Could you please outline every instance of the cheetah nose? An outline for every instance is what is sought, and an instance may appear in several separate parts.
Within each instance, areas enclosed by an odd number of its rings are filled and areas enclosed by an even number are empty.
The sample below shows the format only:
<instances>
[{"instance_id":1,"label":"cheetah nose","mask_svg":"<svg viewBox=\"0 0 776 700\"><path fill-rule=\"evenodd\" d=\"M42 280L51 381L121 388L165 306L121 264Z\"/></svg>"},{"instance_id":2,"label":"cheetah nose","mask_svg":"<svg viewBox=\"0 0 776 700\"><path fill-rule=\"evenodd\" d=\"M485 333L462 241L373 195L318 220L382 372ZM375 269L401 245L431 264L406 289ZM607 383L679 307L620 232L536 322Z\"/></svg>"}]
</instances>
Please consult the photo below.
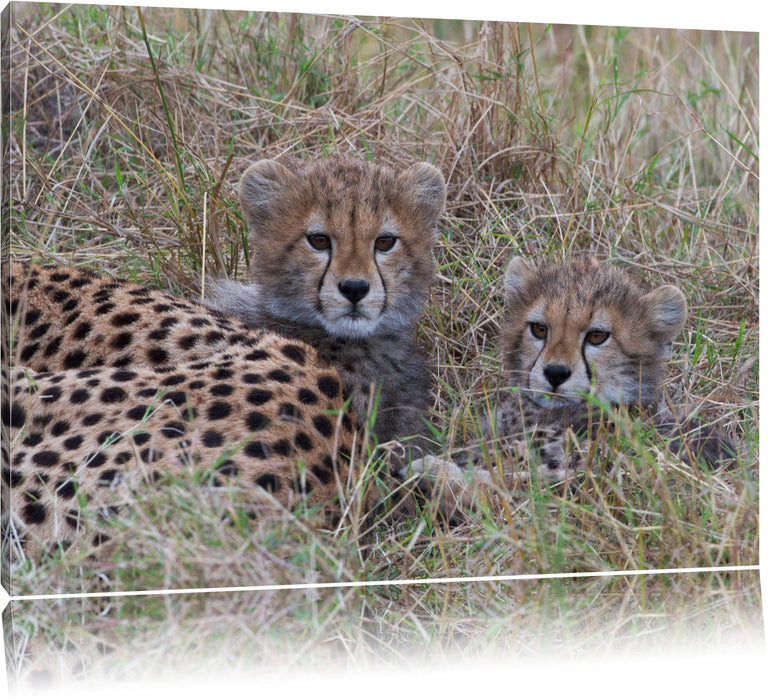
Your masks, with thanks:
<instances>
[{"instance_id":1,"label":"cheetah nose","mask_svg":"<svg viewBox=\"0 0 776 700\"><path fill-rule=\"evenodd\" d=\"M554 391L571 376L571 371L568 366L559 364L550 364L544 367L544 374L551 385L553 390Z\"/></svg>"},{"instance_id":2,"label":"cheetah nose","mask_svg":"<svg viewBox=\"0 0 776 700\"><path fill-rule=\"evenodd\" d=\"M356 304L367 295L369 291L369 284L366 280L360 279L345 279L338 283L338 288L342 295L346 297L351 303Z\"/></svg>"}]
</instances>

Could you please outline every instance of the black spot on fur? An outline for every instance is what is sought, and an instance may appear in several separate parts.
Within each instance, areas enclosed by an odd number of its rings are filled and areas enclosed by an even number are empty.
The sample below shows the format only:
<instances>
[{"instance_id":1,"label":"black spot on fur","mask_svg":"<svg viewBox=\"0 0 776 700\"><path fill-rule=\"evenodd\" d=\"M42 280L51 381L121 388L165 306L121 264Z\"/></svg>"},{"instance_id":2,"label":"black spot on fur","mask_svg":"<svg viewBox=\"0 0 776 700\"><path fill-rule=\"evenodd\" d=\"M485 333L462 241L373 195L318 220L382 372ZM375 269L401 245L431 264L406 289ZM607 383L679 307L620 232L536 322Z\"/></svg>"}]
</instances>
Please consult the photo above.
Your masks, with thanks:
<instances>
[{"instance_id":1,"label":"black spot on fur","mask_svg":"<svg viewBox=\"0 0 776 700\"><path fill-rule=\"evenodd\" d=\"M313 418L313 424L318 431L322 435L328 439L334 432L331 420L326 415L318 415Z\"/></svg>"},{"instance_id":2,"label":"black spot on fur","mask_svg":"<svg viewBox=\"0 0 776 700\"><path fill-rule=\"evenodd\" d=\"M62 444L65 449L70 450L76 450L81 445L83 441L83 437L80 435L74 435L64 440Z\"/></svg>"},{"instance_id":3,"label":"black spot on fur","mask_svg":"<svg viewBox=\"0 0 776 700\"><path fill-rule=\"evenodd\" d=\"M151 448L146 448L140 452L140 456L143 461L147 463L152 463L160 459L163 455L162 451Z\"/></svg>"},{"instance_id":4,"label":"black spot on fur","mask_svg":"<svg viewBox=\"0 0 776 700\"><path fill-rule=\"evenodd\" d=\"M176 438L186 433L186 429L183 423L177 421L166 423L160 431L162 435L168 438Z\"/></svg>"},{"instance_id":5,"label":"black spot on fur","mask_svg":"<svg viewBox=\"0 0 776 700\"><path fill-rule=\"evenodd\" d=\"M287 457L291 455L292 449L291 445L287 439L281 439L272 444L272 451L276 454Z\"/></svg>"},{"instance_id":6,"label":"black spot on fur","mask_svg":"<svg viewBox=\"0 0 776 700\"><path fill-rule=\"evenodd\" d=\"M246 445L243 451L250 457L260 459L267 459L271 457L270 452L266 444L261 441L253 441Z\"/></svg>"},{"instance_id":7,"label":"black spot on fur","mask_svg":"<svg viewBox=\"0 0 776 700\"><path fill-rule=\"evenodd\" d=\"M91 426L96 424L100 422L103 418L102 414L98 413L93 413L88 415L83 418L82 423L85 426Z\"/></svg>"},{"instance_id":8,"label":"black spot on fur","mask_svg":"<svg viewBox=\"0 0 776 700\"><path fill-rule=\"evenodd\" d=\"M193 334L182 336L178 341L178 345L181 349L186 350L191 349L197 342L200 336Z\"/></svg>"},{"instance_id":9,"label":"black spot on fur","mask_svg":"<svg viewBox=\"0 0 776 700\"><path fill-rule=\"evenodd\" d=\"M277 476L273 474L261 474L254 479L255 483L260 487L272 493L280 490L280 482Z\"/></svg>"},{"instance_id":10,"label":"black spot on fur","mask_svg":"<svg viewBox=\"0 0 776 700\"><path fill-rule=\"evenodd\" d=\"M57 481L56 491L59 498L69 499L75 496L77 484L71 479Z\"/></svg>"},{"instance_id":11,"label":"black spot on fur","mask_svg":"<svg viewBox=\"0 0 776 700\"><path fill-rule=\"evenodd\" d=\"M29 331L28 336L30 340L37 340L47 332L50 327L50 323L45 322L36 326Z\"/></svg>"},{"instance_id":12,"label":"black spot on fur","mask_svg":"<svg viewBox=\"0 0 776 700\"><path fill-rule=\"evenodd\" d=\"M141 318L140 314L136 312L124 312L114 315L111 319L111 324L116 327L129 325L137 321Z\"/></svg>"},{"instance_id":13,"label":"black spot on fur","mask_svg":"<svg viewBox=\"0 0 776 700\"><path fill-rule=\"evenodd\" d=\"M240 472L239 468L235 465L233 461L227 460L221 465L215 471L220 474L225 476L232 477L238 476Z\"/></svg>"},{"instance_id":14,"label":"black spot on fur","mask_svg":"<svg viewBox=\"0 0 776 700\"><path fill-rule=\"evenodd\" d=\"M298 432L295 437L294 440L295 445L304 451L308 451L313 448L313 444L310 438L307 434L302 432Z\"/></svg>"},{"instance_id":15,"label":"black spot on fur","mask_svg":"<svg viewBox=\"0 0 776 700\"><path fill-rule=\"evenodd\" d=\"M262 405L273 398L272 392L264 389L251 389L246 396L246 400L253 405Z\"/></svg>"},{"instance_id":16,"label":"black spot on fur","mask_svg":"<svg viewBox=\"0 0 776 700\"><path fill-rule=\"evenodd\" d=\"M75 328L73 332L73 340L83 340L89 333L92 329L92 324L87 321L81 321Z\"/></svg>"},{"instance_id":17,"label":"black spot on fur","mask_svg":"<svg viewBox=\"0 0 776 700\"><path fill-rule=\"evenodd\" d=\"M108 313L115 308L115 304L111 303L105 303L95 308L95 313L99 315L103 315Z\"/></svg>"},{"instance_id":18,"label":"black spot on fur","mask_svg":"<svg viewBox=\"0 0 776 700\"><path fill-rule=\"evenodd\" d=\"M148 339L155 341L161 341L166 339L169 334L170 330L169 328L161 328L151 331L148 335Z\"/></svg>"},{"instance_id":19,"label":"black spot on fur","mask_svg":"<svg viewBox=\"0 0 776 700\"><path fill-rule=\"evenodd\" d=\"M75 389L71 394L70 399L71 403L78 404L83 403L89 399L90 394L87 390L83 389Z\"/></svg>"},{"instance_id":20,"label":"black spot on fur","mask_svg":"<svg viewBox=\"0 0 776 700\"><path fill-rule=\"evenodd\" d=\"M100 395L100 400L104 403L119 403L124 401L128 396L127 392L122 388L118 386L113 386L105 389L103 391Z\"/></svg>"},{"instance_id":21,"label":"black spot on fur","mask_svg":"<svg viewBox=\"0 0 776 700\"><path fill-rule=\"evenodd\" d=\"M247 354L245 360L252 362L266 359L270 356L267 352L261 349L257 349Z\"/></svg>"},{"instance_id":22,"label":"black spot on fur","mask_svg":"<svg viewBox=\"0 0 776 700\"><path fill-rule=\"evenodd\" d=\"M318 397L314 392L307 388L303 387L298 390L298 398L301 403L307 405L315 405L318 401Z\"/></svg>"},{"instance_id":23,"label":"black spot on fur","mask_svg":"<svg viewBox=\"0 0 776 700\"><path fill-rule=\"evenodd\" d=\"M31 344L24 347L20 354L20 361L23 363L27 362L30 358L34 356L37 351L39 347L39 343L35 343Z\"/></svg>"},{"instance_id":24,"label":"black spot on fur","mask_svg":"<svg viewBox=\"0 0 776 700\"><path fill-rule=\"evenodd\" d=\"M327 484L331 482L333 478L333 472L331 468L328 468L324 465L317 465L317 464L312 467L312 470L315 475L323 484Z\"/></svg>"},{"instance_id":25,"label":"black spot on fur","mask_svg":"<svg viewBox=\"0 0 776 700\"><path fill-rule=\"evenodd\" d=\"M31 433L25 437L25 438L22 442L23 446L32 447L36 446L43 441L42 435L38 433Z\"/></svg>"},{"instance_id":26,"label":"black spot on fur","mask_svg":"<svg viewBox=\"0 0 776 700\"><path fill-rule=\"evenodd\" d=\"M230 404L223 402L216 402L209 407L207 413L208 420L220 420L229 416L232 410Z\"/></svg>"},{"instance_id":27,"label":"black spot on fur","mask_svg":"<svg viewBox=\"0 0 776 700\"><path fill-rule=\"evenodd\" d=\"M211 448L215 448L219 447L223 445L224 441L222 434L214 430L208 430L203 433L202 438L202 442L205 447Z\"/></svg>"},{"instance_id":28,"label":"black spot on fur","mask_svg":"<svg viewBox=\"0 0 776 700\"><path fill-rule=\"evenodd\" d=\"M249 384L256 384L262 382L262 375L255 373L244 373L242 376L242 382Z\"/></svg>"},{"instance_id":29,"label":"black spot on fur","mask_svg":"<svg viewBox=\"0 0 776 700\"><path fill-rule=\"evenodd\" d=\"M305 361L306 357L304 349L297 345L289 344L281 347L281 352L287 357L298 364L303 365Z\"/></svg>"},{"instance_id":30,"label":"black spot on fur","mask_svg":"<svg viewBox=\"0 0 776 700\"><path fill-rule=\"evenodd\" d=\"M213 385L210 389L210 393L214 396L227 396L231 395L234 391L234 387L227 384L222 383Z\"/></svg>"},{"instance_id":31,"label":"black spot on fur","mask_svg":"<svg viewBox=\"0 0 776 700\"><path fill-rule=\"evenodd\" d=\"M148 350L146 354L150 362L157 364L163 364L169 362L169 353L165 349L158 347L153 347Z\"/></svg>"},{"instance_id":32,"label":"black spot on fur","mask_svg":"<svg viewBox=\"0 0 776 700\"><path fill-rule=\"evenodd\" d=\"M41 401L45 403L51 403L59 399L62 395L62 391L59 387L55 386L51 386L46 389L40 396Z\"/></svg>"},{"instance_id":33,"label":"black spot on fur","mask_svg":"<svg viewBox=\"0 0 776 700\"><path fill-rule=\"evenodd\" d=\"M18 486L23 482L25 477L23 473L19 471L5 467L3 467L2 471L2 475L3 479L9 486L14 487Z\"/></svg>"},{"instance_id":34,"label":"black spot on fur","mask_svg":"<svg viewBox=\"0 0 776 700\"><path fill-rule=\"evenodd\" d=\"M318 387L323 394L329 398L334 398L339 394L340 388L340 383L338 377L331 375L324 375L318 379Z\"/></svg>"},{"instance_id":35,"label":"black spot on fur","mask_svg":"<svg viewBox=\"0 0 776 700\"><path fill-rule=\"evenodd\" d=\"M70 428L70 423L64 420L60 420L55 423L51 428L51 436L57 437L67 432Z\"/></svg>"},{"instance_id":36,"label":"black spot on fur","mask_svg":"<svg viewBox=\"0 0 776 700\"><path fill-rule=\"evenodd\" d=\"M131 420L138 421L142 420L146 415L148 411L148 406L144 405L138 405L126 411L125 415Z\"/></svg>"},{"instance_id":37,"label":"black spot on fur","mask_svg":"<svg viewBox=\"0 0 776 700\"><path fill-rule=\"evenodd\" d=\"M111 374L111 379L118 382L129 381L133 379L137 376L136 372L129 370L119 370Z\"/></svg>"},{"instance_id":38,"label":"black spot on fur","mask_svg":"<svg viewBox=\"0 0 776 700\"><path fill-rule=\"evenodd\" d=\"M246 426L249 431L257 431L265 428L270 423L270 419L264 414L258 411L252 411L246 416L245 420Z\"/></svg>"},{"instance_id":39,"label":"black spot on fur","mask_svg":"<svg viewBox=\"0 0 776 700\"><path fill-rule=\"evenodd\" d=\"M92 468L96 468L102 466L108 460L105 454L101 452L97 452L91 454L86 457L86 463L87 467Z\"/></svg>"},{"instance_id":40,"label":"black spot on fur","mask_svg":"<svg viewBox=\"0 0 776 700\"><path fill-rule=\"evenodd\" d=\"M142 445L148 442L151 436L148 432L144 431L140 431L133 435L133 440L136 445Z\"/></svg>"},{"instance_id":41,"label":"black spot on fur","mask_svg":"<svg viewBox=\"0 0 776 700\"><path fill-rule=\"evenodd\" d=\"M58 464L60 460L60 454L51 450L43 450L32 455L32 461L39 466L49 467Z\"/></svg>"},{"instance_id":42,"label":"black spot on fur","mask_svg":"<svg viewBox=\"0 0 776 700\"><path fill-rule=\"evenodd\" d=\"M100 474L97 481L98 485L103 486L110 486L113 482L119 472L115 469L104 469Z\"/></svg>"},{"instance_id":43,"label":"black spot on fur","mask_svg":"<svg viewBox=\"0 0 776 700\"><path fill-rule=\"evenodd\" d=\"M133 333L126 331L120 333L113 337L110 343L111 347L117 350L121 350L129 346L133 341Z\"/></svg>"},{"instance_id":44,"label":"black spot on fur","mask_svg":"<svg viewBox=\"0 0 776 700\"><path fill-rule=\"evenodd\" d=\"M185 375L179 374L175 374L164 378L160 383L163 386L173 386L184 382L186 378Z\"/></svg>"},{"instance_id":45,"label":"black spot on fur","mask_svg":"<svg viewBox=\"0 0 776 700\"><path fill-rule=\"evenodd\" d=\"M268 378L281 383L291 383L291 377L288 373L284 371L279 369L275 369L268 373Z\"/></svg>"},{"instance_id":46,"label":"black spot on fur","mask_svg":"<svg viewBox=\"0 0 776 700\"><path fill-rule=\"evenodd\" d=\"M119 433L115 431L111 430L107 430L99 433L96 439L96 443L100 446L106 445L111 443L115 441L119 437Z\"/></svg>"},{"instance_id":47,"label":"black spot on fur","mask_svg":"<svg viewBox=\"0 0 776 700\"><path fill-rule=\"evenodd\" d=\"M35 502L37 503L29 503L24 506L22 516L24 521L29 524L39 524L45 521L47 514L47 510L44 504Z\"/></svg>"},{"instance_id":48,"label":"black spot on fur","mask_svg":"<svg viewBox=\"0 0 776 700\"><path fill-rule=\"evenodd\" d=\"M79 349L77 349L67 354L63 359L63 365L64 369L74 369L82 366L83 363L86 358L86 353Z\"/></svg>"},{"instance_id":49,"label":"black spot on fur","mask_svg":"<svg viewBox=\"0 0 776 700\"><path fill-rule=\"evenodd\" d=\"M75 530L81 529L81 516L78 510L70 509L65 517L65 519L68 525Z\"/></svg>"},{"instance_id":50,"label":"black spot on fur","mask_svg":"<svg viewBox=\"0 0 776 700\"><path fill-rule=\"evenodd\" d=\"M38 309L31 309L25 314L24 321L24 325L29 327L35 324L40 317L41 313Z\"/></svg>"},{"instance_id":51,"label":"black spot on fur","mask_svg":"<svg viewBox=\"0 0 776 700\"><path fill-rule=\"evenodd\" d=\"M171 391L164 394L164 399L168 401L177 406L180 406L186 403L187 399L185 392L181 391Z\"/></svg>"},{"instance_id":52,"label":"black spot on fur","mask_svg":"<svg viewBox=\"0 0 776 700\"><path fill-rule=\"evenodd\" d=\"M19 404L15 403L9 404L4 402L2 409L2 420L4 424L10 427L22 427L26 420L26 413L24 408Z\"/></svg>"},{"instance_id":53,"label":"black spot on fur","mask_svg":"<svg viewBox=\"0 0 776 700\"><path fill-rule=\"evenodd\" d=\"M61 336L57 336L48 344L44 350L44 357L50 357L59 351L61 346L62 338Z\"/></svg>"}]
</instances>

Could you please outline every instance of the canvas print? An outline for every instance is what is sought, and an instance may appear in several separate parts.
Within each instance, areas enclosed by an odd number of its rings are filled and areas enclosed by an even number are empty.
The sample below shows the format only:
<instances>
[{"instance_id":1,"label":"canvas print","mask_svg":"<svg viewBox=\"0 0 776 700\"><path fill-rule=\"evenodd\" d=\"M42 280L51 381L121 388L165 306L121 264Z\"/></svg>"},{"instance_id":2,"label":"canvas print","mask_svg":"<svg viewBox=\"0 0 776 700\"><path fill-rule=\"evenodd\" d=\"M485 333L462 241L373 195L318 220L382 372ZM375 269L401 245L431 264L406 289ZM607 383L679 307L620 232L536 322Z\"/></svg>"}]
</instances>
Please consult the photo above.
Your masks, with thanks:
<instances>
[{"instance_id":1,"label":"canvas print","mask_svg":"<svg viewBox=\"0 0 776 700\"><path fill-rule=\"evenodd\" d=\"M14 598L3 616L9 676L35 678L35 660L68 649L78 658L40 677L89 673L82 660L114 670L122 643L102 640L107 627L151 630L160 618L152 598L110 597L110 593L192 591L162 606L162 619L196 620L222 605L252 619L252 639L323 638L342 614L350 621L335 652L325 644L316 659L389 657L406 646L415 660L454 649L508 651L519 619L542 619L550 599L583 614L599 610L598 650L613 642L606 612L617 600L635 636L659 642L658 629L639 626L639 604L690 635L689 610L708 609L709 644L757 638L761 631L759 575L759 46L757 33L121 6L14 3L3 12L2 437L2 584ZM326 624L305 604L279 627L269 611L298 597L325 601ZM559 589L531 576L630 572L604 579L569 578ZM284 644L250 645L256 656L288 664ZM252 589L210 599L209 588ZM91 602L84 627L83 593L105 594ZM551 613L534 638L554 629ZM160 657L153 644L135 652Z\"/></svg>"}]
</instances>

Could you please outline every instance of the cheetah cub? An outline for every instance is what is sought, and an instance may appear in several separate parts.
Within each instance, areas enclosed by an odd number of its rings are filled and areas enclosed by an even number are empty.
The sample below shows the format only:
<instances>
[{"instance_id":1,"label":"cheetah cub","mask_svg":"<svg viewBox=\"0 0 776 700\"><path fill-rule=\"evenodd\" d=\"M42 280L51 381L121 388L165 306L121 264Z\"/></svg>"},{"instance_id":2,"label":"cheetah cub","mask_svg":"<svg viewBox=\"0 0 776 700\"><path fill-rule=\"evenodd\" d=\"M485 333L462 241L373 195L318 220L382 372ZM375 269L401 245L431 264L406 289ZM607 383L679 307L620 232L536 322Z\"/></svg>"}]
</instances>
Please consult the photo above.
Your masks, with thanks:
<instances>
[{"instance_id":1,"label":"cheetah cub","mask_svg":"<svg viewBox=\"0 0 776 700\"><path fill-rule=\"evenodd\" d=\"M518 256L511 260L505 276L505 305L500 336L500 350L504 385L493 419L482 418L483 441L469 448L466 461L473 463L476 482L492 486L491 469L493 451L501 452L515 482L529 477L528 463L534 463L536 474L548 481L570 480L587 465L596 433L607 425L606 411L596 408L596 404L622 408L639 407L651 416L658 431L671 435L671 448L690 461L700 460L715 467L733 452L730 443L698 425L677 419L666 404L663 382L672 344L686 322L687 310L685 299L678 287L667 285L650 290L641 286L625 272L584 257L561 264L534 266ZM466 506L472 507L465 467L428 456L412 463L411 470L426 475L446 473L453 494ZM442 510L452 507L449 501Z\"/></svg>"},{"instance_id":2,"label":"cheetah cub","mask_svg":"<svg viewBox=\"0 0 776 700\"><path fill-rule=\"evenodd\" d=\"M374 395L379 394L373 432L381 443L401 437L415 437L414 444L421 445L429 433L423 418L429 402L431 377L424 352L416 345L415 324L423 309L436 268L432 251L437 238L437 225L447 192L440 171L428 164L416 164L400 172L356 159L336 157L304 164L262 160L243 174L239 189L240 202L250 230L251 284L221 281L212 285L209 305L235 316L251 327L262 327L309 344L336 367L361 422L367 419Z\"/></svg>"}]
</instances>

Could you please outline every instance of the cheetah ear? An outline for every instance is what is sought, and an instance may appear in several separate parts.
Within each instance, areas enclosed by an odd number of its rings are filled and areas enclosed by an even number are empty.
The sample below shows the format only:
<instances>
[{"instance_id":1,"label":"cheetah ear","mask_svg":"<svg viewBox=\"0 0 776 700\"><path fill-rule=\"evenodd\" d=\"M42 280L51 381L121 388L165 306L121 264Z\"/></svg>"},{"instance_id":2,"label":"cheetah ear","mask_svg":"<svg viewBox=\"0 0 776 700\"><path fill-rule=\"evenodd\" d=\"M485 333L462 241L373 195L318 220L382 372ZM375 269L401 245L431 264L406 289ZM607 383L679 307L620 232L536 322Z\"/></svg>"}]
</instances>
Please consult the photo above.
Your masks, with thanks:
<instances>
[{"instance_id":1,"label":"cheetah ear","mask_svg":"<svg viewBox=\"0 0 776 700\"><path fill-rule=\"evenodd\" d=\"M533 278L535 273L533 266L527 261L520 256L516 256L511 259L504 277L505 295L507 301L518 298L524 294L528 285Z\"/></svg>"},{"instance_id":2,"label":"cheetah ear","mask_svg":"<svg viewBox=\"0 0 776 700\"><path fill-rule=\"evenodd\" d=\"M428 163L416 163L403 171L398 175L397 186L399 195L409 207L413 215L425 229L435 231L438 219L441 214L446 199L446 185L440 170Z\"/></svg>"},{"instance_id":3,"label":"cheetah ear","mask_svg":"<svg viewBox=\"0 0 776 700\"><path fill-rule=\"evenodd\" d=\"M292 175L291 171L276 161L270 160L261 160L248 168L242 176L239 186L239 199L245 217L250 227L259 227L268 214L270 208L283 194Z\"/></svg>"},{"instance_id":4,"label":"cheetah ear","mask_svg":"<svg viewBox=\"0 0 776 700\"><path fill-rule=\"evenodd\" d=\"M655 330L665 337L665 341L670 341L677 337L683 328L687 315L687 307L684 295L678 288L672 285L666 285L655 289L646 295L643 299Z\"/></svg>"}]
</instances>

